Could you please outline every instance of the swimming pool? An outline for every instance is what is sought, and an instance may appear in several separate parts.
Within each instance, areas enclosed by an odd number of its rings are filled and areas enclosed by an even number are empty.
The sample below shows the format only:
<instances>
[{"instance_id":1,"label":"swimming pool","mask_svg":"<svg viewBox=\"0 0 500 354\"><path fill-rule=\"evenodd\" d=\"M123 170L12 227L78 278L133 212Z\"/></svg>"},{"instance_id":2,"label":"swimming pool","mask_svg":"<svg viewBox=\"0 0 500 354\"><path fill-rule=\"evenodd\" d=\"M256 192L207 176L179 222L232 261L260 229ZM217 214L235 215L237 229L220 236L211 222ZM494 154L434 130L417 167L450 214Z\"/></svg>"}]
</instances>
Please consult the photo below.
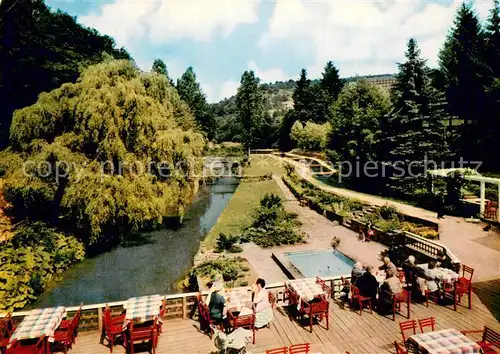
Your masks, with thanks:
<instances>
[{"instance_id":1,"label":"swimming pool","mask_svg":"<svg viewBox=\"0 0 500 354\"><path fill-rule=\"evenodd\" d=\"M320 251L287 252L284 255L300 272L305 277L337 276L350 274L352 268L355 262L351 259L338 251L330 250L324 250Z\"/></svg>"}]
</instances>

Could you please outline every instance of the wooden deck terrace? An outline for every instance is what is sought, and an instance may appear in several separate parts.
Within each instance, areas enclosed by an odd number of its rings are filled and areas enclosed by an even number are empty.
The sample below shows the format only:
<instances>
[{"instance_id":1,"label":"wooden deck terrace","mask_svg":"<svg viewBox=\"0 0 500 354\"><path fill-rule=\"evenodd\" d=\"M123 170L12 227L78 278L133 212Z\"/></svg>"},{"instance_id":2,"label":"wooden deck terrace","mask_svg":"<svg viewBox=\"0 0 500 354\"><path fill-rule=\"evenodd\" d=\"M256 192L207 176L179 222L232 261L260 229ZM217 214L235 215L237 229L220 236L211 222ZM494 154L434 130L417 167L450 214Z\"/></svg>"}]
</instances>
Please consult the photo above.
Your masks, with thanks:
<instances>
[{"instance_id":1,"label":"wooden deck terrace","mask_svg":"<svg viewBox=\"0 0 500 354\"><path fill-rule=\"evenodd\" d=\"M270 328L259 329L256 333L256 344L247 347L253 354L265 353L265 350L287 345L307 342L312 343L312 353L334 354L348 351L352 354L363 353L395 353L393 340L401 341L398 322L407 319L401 315L396 315L396 322L392 321L392 316L383 317L376 313L370 314L366 309L360 317L359 311L351 311L348 306L343 306L338 300L330 299L330 327L327 331L322 325L314 324L312 334L307 326L303 327L287 315L285 304L282 302L283 284L270 284L269 289L278 296L278 304L274 311L275 317ZM411 318L415 319L435 316L437 323L437 329L454 328L459 330L470 329L480 329L485 325L500 330L500 278L486 282L474 283L474 290L472 310L459 306L455 312L452 306L442 307L431 302L427 308L424 304L411 303ZM160 337L156 354L201 353L205 354L217 352L212 341L207 335L200 332L196 312L190 320L195 294L185 294L167 295L168 313L164 320L163 333ZM81 330L76 343L70 353L77 354L109 354L109 348L100 343L100 334L97 314L101 314L101 309L95 305L84 306L81 322ZM116 346L112 353L125 353L123 346ZM338 278L328 280L335 286L335 290L339 289ZM120 303L113 303L111 308L120 313ZM403 314L407 312L404 304L402 305ZM73 307L68 311L76 311ZM464 305L468 302L465 298ZM21 313L17 313L15 318Z\"/></svg>"}]
</instances>

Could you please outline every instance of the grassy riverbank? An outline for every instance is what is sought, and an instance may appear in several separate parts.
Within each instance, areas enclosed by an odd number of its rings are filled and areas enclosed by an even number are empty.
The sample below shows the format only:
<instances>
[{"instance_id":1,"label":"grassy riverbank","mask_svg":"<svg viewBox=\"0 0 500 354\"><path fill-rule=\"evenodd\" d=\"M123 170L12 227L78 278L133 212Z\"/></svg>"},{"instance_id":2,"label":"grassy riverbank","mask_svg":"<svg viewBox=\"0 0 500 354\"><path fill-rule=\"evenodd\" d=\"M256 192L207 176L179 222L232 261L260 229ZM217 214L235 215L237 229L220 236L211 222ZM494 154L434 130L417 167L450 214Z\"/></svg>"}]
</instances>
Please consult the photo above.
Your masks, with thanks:
<instances>
[{"instance_id":1,"label":"grassy riverbank","mask_svg":"<svg viewBox=\"0 0 500 354\"><path fill-rule=\"evenodd\" d=\"M224 233L227 235L238 235L248 226L252 220L252 214L258 205L262 197L267 193L272 193L277 194L283 197L282 192L274 180L266 180L268 181L248 182L244 182L239 185L227 206L219 217L217 222L207 235L202 244L208 249L213 249L219 234ZM258 176L273 173L277 175L283 175L285 171L280 160L266 155L253 155L250 160L250 166L245 167L244 174L247 176Z\"/></svg>"}]
</instances>

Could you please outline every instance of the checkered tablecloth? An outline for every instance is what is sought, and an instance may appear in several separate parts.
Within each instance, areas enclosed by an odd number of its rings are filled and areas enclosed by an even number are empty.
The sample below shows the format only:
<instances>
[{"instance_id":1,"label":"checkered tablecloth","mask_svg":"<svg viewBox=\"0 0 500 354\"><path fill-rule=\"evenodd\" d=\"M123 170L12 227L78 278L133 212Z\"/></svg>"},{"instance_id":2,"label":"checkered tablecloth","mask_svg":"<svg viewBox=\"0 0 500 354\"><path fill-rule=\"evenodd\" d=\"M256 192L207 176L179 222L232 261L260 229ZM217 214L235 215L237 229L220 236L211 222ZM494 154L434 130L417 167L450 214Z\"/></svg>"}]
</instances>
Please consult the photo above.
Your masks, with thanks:
<instances>
[{"instance_id":1,"label":"checkered tablecloth","mask_svg":"<svg viewBox=\"0 0 500 354\"><path fill-rule=\"evenodd\" d=\"M409 338L410 343L416 345L420 352L423 348L428 354L459 354L482 353L481 348L478 344L455 329L445 329L442 330L414 335Z\"/></svg>"},{"instance_id":2,"label":"checkered tablecloth","mask_svg":"<svg viewBox=\"0 0 500 354\"><path fill-rule=\"evenodd\" d=\"M239 288L227 289L225 293L226 300L228 300L228 308L239 311L244 307L245 307L247 302L251 302L252 298L251 297L252 292L247 290L249 289L245 287L237 287Z\"/></svg>"},{"instance_id":3,"label":"checkered tablecloth","mask_svg":"<svg viewBox=\"0 0 500 354\"><path fill-rule=\"evenodd\" d=\"M133 321L137 323L140 323L149 321L154 320L155 317L159 316L160 310L162 303L162 297L159 295L153 295L149 296L135 297L129 299L124 306L126 313L125 317L126 321Z\"/></svg>"},{"instance_id":4,"label":"checkered tablecloth","mask_svg":"<svg viewBox=\"0 0 500 354\"><path fill-rule=\"evenodd\" d=\"M55 308L35 309L28 314L17 328L11 337L11 341L16 340L35 339L44 336L48 337L49 341L53 341L54 333L67 313L65 307L57 307Z\"/></svg>"},{"instance_id":5,"label":"checkered tablecloth","mask_svg":"<svg viewBox=\"0 0 500 354\"><path fill-rule=\"evenodd\" d=\"M324 295L325 293L320 284L316 283L316 278L304 278L302 279L288 280L288 285L297 293L301 300L308 302L320 295Z\"/></svg>"},{"instance_id":6,"label":"checkered tablecloth","mask_svg":"<svg viewBox=\"0 0 500 354\"><path fill-rule=\"evenodd\" d=\"M459 276L460 275L452 270L446 268L436 267L437 278L442 281L453 282L458 280ZM420 264L417 266L423 269L426 270L428 269L428 264Z\"/></svg>"}]
</instances>

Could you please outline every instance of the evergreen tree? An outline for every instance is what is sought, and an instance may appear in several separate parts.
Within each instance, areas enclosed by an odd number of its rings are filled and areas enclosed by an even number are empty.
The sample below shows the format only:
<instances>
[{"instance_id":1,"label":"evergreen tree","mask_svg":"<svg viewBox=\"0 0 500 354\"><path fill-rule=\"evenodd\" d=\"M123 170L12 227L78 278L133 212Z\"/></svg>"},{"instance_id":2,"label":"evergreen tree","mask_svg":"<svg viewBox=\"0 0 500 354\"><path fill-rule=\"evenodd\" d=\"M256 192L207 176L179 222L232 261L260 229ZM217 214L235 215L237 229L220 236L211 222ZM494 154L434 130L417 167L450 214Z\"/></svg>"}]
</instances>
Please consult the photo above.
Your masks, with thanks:
<instances>
[{"instance_id":1,"label":"evergreen tree","mask_svg":"<svg viewBox=\"0 0 500 354\"><path fill-rule=\"evenodd\" d=\"M343 87L343 83L339 76L338 69L334 65L332 61L328 61L324 69L320 83L321 88L327 93L330 104L332 104L337 98L341 91Z\"/></svg>"},{"instance_id":2,"label":"evergreen tree","mask_svg":"<svg viewBox=\"0 0 500 354\"><path fill-rule=\"evenodd\" d=\"M485 79L487 103L484 106L484 115L477 130L477 134L476 145L478 145L477 154L483 162L483 169L490 171L500 171L500 166L498 163L498 153L496 153L498 144L497 140L500 135L500 0L495 0L486 25L485 38L485 60L489 70Z\"/></svg>"},{"instance_id":3,"label":"evergreen tree","mask_svg":"<svg viewBox=\"0 0 500 354\"><path fill-rule=\"evenodd\" d=\"M311 81L307 77L307 73L306 69L301 69L300 77L296 84L292 97L293 98L295 115L297 119L304 123L311 120L314 120L313 111L313 95L311 85Z\"/></svg>"},{"instance_id":4,"label":"evergreen tree","mask_svg":"<svg viewBox=\"0 0 500 354\"><path fill-rule=\"evenodd\" d=\"M463 119L466 125L480 119L482 110L485 103L484 90L483 85L484 81L483 77L486 69L483 58L484 50L484 34L479 20L470 4L463 3L459 9L455 20L454 25L447 38L444 45L439 54L439 60L440 68L446 79L446 95L450 110L450 113Z\"/></svg>"},{"instance_id":5,"label":"evergreen tree","mask_svg":"<svg viewBox=\"0 0 500 354\"><path fill-rule=\"evenodd\" d=\"M264 101L261 88L260 87L260 79L256 77L254 71L245 71L242 75L236 98L236 104L238 112L238 117L244 129L243 132L243 144L247 150L248 158L250 154L250 150L256 139L256 133L259 128L263 115Z\"/></svg>"},{"instance_id":6,"label":"evergreen tree","mask_svg":"<svg viewBox=\"0 0 500 354\"><path fill-rule=\"evenodd\" d=\"M163 75L167 78L168 82L173 86L174 86L174 82L173 81L169 76L166 64L160 59L158 58L154 60L152 67L152 71L158 74Z\"/></svg>"},{"instance_id":7,"label":"evergreen tree","mask_svg":"<svg viewBox=\"0 0 500 354\"><path fill-rule=\"evenodd\" d=\"M406 62L399 64L399 71L396 77L397 81L392 92L393 108L388 117L384 130L387 158L395 168L404 170L404 176L392 179L392 187L405 193L410 192L415 192L417 188L423 187L423 179L415 175L423 172L425 160L440 163L448 157L448 151L445 128L443 122L446 118L444 99L437 90L432 87L432 79L425 59L421 58L420 51L415 40L410 38L406 53Z\"/></svg>"},{"instance_id":8,"label":"evergreen tree","mask_svg":"<svg viewBox=\"0 0 500 354\"><path fill-rule=\"evenodd\" d=\"M188 105L191 109L201 129L206 132L209 139L213 139L215 130L215 122L213 114L206 101L205 95L202 91L199 84L196 79L196 75L192 67L189 67L181 77L177 81L177 90L180 96Z\"/></svg>"}]
</instances>

